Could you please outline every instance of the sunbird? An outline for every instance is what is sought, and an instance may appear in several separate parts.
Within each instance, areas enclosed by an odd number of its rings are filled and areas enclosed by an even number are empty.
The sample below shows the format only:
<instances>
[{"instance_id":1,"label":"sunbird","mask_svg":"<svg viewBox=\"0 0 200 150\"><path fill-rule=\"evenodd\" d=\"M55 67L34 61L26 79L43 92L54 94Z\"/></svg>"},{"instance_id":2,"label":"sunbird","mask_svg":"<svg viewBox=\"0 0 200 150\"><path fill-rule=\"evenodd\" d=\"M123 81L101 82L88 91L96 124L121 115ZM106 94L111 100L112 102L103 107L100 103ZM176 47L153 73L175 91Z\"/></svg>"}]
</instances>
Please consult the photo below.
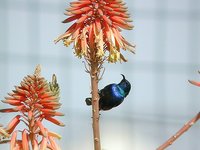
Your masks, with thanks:
<instances>
[{"instance_id":1,"label":"sunbird","mask_svg":"<svg viewBox=\"0 0 200 150\"><path fill-rule=\"evenodd\" d=\"M105 110L103 111L109 110L115 107L116 107L122 103L127 95L128 95L131 89L131 85L129 81L124 78L126 77L122 74L121 74L123 78L120 82L119 84L113 83L106 86L102 89L99 92L99 110ZM92 105L92 98L88 97L90 98L86 98L85 101L88 106Z\"/></svg>"}]
</instances>

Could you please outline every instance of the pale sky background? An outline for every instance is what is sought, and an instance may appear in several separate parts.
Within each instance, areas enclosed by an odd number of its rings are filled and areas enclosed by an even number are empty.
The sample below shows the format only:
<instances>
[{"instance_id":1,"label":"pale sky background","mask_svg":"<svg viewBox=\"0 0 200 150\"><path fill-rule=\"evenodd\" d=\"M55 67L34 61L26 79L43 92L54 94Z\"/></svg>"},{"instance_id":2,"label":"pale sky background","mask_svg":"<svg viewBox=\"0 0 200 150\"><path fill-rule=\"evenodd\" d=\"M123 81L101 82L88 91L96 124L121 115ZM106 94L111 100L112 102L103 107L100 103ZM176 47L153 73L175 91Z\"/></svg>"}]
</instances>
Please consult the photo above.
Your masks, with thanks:
<instances>
[{"instance_id":1,"label":"pale sky background","mask_svg":"<svg viewBox=\"0 0 200 150\"><path fill-rule=\"evenodd\" d=\"M162 143L173 134L187 121L199 112L200 102L200 88L194 86L188 83L188 79L200 81L200 74L197 73L200 68L200 0L126 0L127 5L135 26L134 30L121 32L129 42L137 44L136 55L129 53L123 53L129 60L127 63L105 64L106 70L103 79L98 87L102 88L109 83L119 82L121 78L120 74L123 73L132 85L132 90L123 103L119 107L107 112L101 112L101 132L102 146L103 150L154 150ZM65 48L62 43L54 44L53 41L58 35L64 32L69 25L60 23L67 17L63 15L65 7L66 9L70 1L66 0L0 0L0 100L14 89L14 85L19 85L20 81L28 74L32 74L37 64L42 64L42 75L50 81L52 73L56 73L61 89L61 103L63 104L61 110L66 116L58 118L66 124L65 128L45 123L48 128L61 134L63 138L59 142L63 150L93 150L92 136L91 113L90 108L85 105L84 99L89 96L90 90L90 83L89 76L84 70L84 65L80 59L74 57L72 47ZM200 150L200 123L197 123L185 134L170 147L169 150ZM5 124L12 118L14 114L0 114L0 123ZM8 145L0 145L0 149L8 149ZM10 107L1 103L0 108Z\"/></svg>"}]
</instances>

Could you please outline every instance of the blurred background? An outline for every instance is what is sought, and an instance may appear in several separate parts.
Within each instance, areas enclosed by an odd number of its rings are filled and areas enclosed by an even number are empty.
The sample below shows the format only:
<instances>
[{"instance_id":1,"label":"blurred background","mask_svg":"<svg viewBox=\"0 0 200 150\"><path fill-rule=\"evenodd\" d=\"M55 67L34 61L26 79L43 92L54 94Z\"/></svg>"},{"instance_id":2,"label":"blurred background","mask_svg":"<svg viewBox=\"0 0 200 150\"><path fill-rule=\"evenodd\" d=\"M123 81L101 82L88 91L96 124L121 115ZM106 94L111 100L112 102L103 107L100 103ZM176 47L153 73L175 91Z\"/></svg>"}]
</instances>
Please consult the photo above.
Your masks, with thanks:
<instances>
[{"instance_id":1,"label":"blurred background","mask_svg":"<svg viewBox=\"0 0 200 150\"><path fill-rule=\"evenodd\" d=\"M123 78L119 75L123 73L132 85L132 90L121 106L106 112L101 112L101 137L103 150L154 150L172 135L190 119L199 112L200 102L200 88L194 86L188 83L188 79L200 81L200 76L197 71L200 70L200 0L193 0L126 0L127 5L135 26L134 30L121 32L129 42L137 44L136 55L129 53L124 53L128 61L127 63L107 64L104 65L106 69L103 79L100 83L99 89L110 83L118 82ZM42 64L42 74L46 79L50 80L53 73L56 73L61 89L61 99L62 107L60 111L64 112L66 116L58 118L66 124L65 128L55 126L47 122L45 125L51 129L61 134L63 138L59 142L63 150L93 150L92 136L91 109L85 105L85 98L90 95L90 81L89 76L84 70L83 60L74 57L72 46L68 48L64 47L61 41L56 46L53 41L59 34L63 33L70 24L64 24L60 23L67 17L63 15L64 9L68 7L70 1L66 0L0 0L0 100L14 89L14 85L19 85L24 76L28 74L32 74L37 64ZM196 150L200 149L200 123L197 123L168 149L170 150ZM0 114L0 123L5 124L14 116L11 114ZM0 149L8 149L8 145L0 145ZM1 103L0 108L10 107Z\"/></svg>"}]
</instances>

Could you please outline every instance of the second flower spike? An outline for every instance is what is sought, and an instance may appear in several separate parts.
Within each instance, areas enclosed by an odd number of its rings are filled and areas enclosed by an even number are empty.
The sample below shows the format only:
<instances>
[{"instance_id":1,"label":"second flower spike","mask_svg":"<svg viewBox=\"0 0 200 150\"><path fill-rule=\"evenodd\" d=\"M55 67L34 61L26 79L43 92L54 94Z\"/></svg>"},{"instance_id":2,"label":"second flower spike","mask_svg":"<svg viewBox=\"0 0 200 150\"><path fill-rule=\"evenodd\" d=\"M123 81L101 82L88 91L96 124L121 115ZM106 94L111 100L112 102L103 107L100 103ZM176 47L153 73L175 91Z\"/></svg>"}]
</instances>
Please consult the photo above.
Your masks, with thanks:
<instances>
[{"instance_id":1,"label":"second flower spike","mask_svg":"<svg viewBox=\"0 0 200 150\"><path fill-rule=\"evenodd\" d=\"M7 95L10 95L4 99L6 100L1 101L11 105L15 107L0 110L1 113L5 113L16 112L18 113L10 122L5 128L0 128L0 135L6 136L8 139L10 135L11 136L10 140L5 140L10 142L10 146L11 150L17 149L29 150L32 146L32 149L47 149L47 148L55 150L60 150L59 146L55 143L55 139L60 139L61 136L47 129L42 121L46 120L51 123L61 126L65 126L64 124L55 118L55 116L63 116L64 114L56 110L60 108L61 104L59 101L59 96L60 92L58 83L54 74L52 78L52 82L48 83L46 79L41 76L41 69L39 65L35 68L35 74L26 76L20 84L19 86L15 86L15 90ZM21 129L17 127L21 123L25 123L25 128Z\"/></svg>"}]
</instances>

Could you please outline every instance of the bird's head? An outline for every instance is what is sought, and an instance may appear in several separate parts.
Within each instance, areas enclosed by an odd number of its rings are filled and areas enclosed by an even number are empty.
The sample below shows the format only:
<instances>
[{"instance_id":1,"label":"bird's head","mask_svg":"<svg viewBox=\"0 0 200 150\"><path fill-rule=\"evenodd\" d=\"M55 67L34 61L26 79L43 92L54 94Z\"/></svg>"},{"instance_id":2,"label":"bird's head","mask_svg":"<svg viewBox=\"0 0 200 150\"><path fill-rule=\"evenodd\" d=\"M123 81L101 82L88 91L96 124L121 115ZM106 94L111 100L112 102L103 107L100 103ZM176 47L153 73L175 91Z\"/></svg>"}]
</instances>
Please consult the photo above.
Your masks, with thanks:
<instances>
[{"instance_id":1,"label":"bird's head","mask_svg":"<svg viewBox=\"0 0 200 150\"><path fill-rule=\"evenodd\" d=\"M120 88L124 91L125 97L129 94L131 87L131 85L129 81L127 80L126 79L124 75L122 74L121 74L123 78L119 84L118 84Z\"/></svg>"}]
</instances>

